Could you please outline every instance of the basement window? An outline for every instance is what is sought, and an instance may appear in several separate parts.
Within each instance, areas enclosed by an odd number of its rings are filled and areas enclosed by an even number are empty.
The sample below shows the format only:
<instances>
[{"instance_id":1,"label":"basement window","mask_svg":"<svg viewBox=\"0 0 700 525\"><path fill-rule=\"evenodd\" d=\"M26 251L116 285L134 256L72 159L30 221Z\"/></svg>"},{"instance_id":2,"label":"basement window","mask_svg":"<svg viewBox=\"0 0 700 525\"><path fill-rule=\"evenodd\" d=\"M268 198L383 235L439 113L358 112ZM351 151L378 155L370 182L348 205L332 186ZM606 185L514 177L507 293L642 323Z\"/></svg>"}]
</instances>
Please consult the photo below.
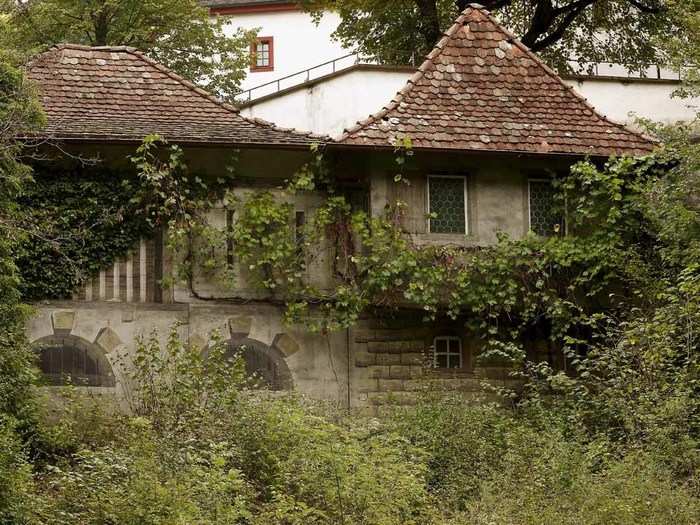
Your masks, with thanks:
<instances>
[{"instance_id":1,"label":"basement window","mask_svg":"<svg viewBox=\"0 0 700 525\"><path fill-rule=\"evenodd\" d=\"M429 225L429 233L448 234L467 234L467 181L465 176L436 176L430 175L428 179L428 210L430 214Z\"/></svg>"},{"instance_id":2,"label":"basement window","mask_svg":"<svg viewBox=\"0 0 700 525\"><path fill-rule=\"evenodd\" d=\"M99 348L91 344L70 336L62 337L56 337L52 336L43 340L36 344L39 356L39 367L46 385L59 386L67 385L93 387L115 387L115 380L111 366Z\"/></svg>"},{"instance_id":3,"label":"basement window","mask_svg":"<svg viewBox=\"0 0 700 525\"><path fill-rule=\"evenodd\" d=\"M274 67L274 41L273 37L258 37L251 47L251 71L254 72L273 71Z\"/></svg>"},{"instance_id":4,"label":"basement window","mask_svg":"<svg viewBox=\"0 0 700 525\"><path fill-rule=\"evenodd\" d=\"M434 338L433 347L434 368L453 369L462 368L463 361L462 350L462 342L459 337L451 336L440 336Z\"/></svg>"},{"instance_id":5,"label":"basement window","mask_svg":"<svg viewBox=\"0 0 700 525\"><path fill-rule=\"evenodd\" d=\"M563 218L556 211L555 192L551 180L545 179L529 179L528 184L529 222L529 229L536 234L545 237L557 235L563 233Z\"/></svg>"}]
</instances>

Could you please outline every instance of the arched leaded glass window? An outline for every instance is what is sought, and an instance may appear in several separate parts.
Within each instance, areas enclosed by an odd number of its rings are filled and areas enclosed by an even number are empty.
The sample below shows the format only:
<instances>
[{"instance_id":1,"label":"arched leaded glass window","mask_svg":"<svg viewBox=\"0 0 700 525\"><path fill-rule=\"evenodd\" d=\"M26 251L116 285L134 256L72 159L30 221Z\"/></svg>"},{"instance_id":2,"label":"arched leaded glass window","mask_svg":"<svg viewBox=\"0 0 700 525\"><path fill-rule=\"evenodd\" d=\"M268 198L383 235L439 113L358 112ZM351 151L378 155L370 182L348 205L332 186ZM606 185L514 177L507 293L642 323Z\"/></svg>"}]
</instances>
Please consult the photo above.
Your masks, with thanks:
<instances>
[{"instance_id":1,"label":"arched leaded glass window","mask_svg":"<svg viewBox=\"0 0 700 525\"><path fill-rule=\"evenodd\" d=\"M247 375L257 387L276 391L290 390L292 386L292 376L282 354L276 349L250 339L229 341L230 353L239 352L244 361Z\"/></svg>"},{"instance_id":2,"label":"arched leaded glass window","mask_svg":"<svg viewBox=\"0 0 700 525\"><path fill-rule=\"evenodd\" d=\"M97 346L74 336L51 336L35 342L34 346L39 354L39 366L45 383L49 385L58 386L70 385L96 387L115 387L115 380L112 367L101 349Z\"/></svg>"}]
</instances>

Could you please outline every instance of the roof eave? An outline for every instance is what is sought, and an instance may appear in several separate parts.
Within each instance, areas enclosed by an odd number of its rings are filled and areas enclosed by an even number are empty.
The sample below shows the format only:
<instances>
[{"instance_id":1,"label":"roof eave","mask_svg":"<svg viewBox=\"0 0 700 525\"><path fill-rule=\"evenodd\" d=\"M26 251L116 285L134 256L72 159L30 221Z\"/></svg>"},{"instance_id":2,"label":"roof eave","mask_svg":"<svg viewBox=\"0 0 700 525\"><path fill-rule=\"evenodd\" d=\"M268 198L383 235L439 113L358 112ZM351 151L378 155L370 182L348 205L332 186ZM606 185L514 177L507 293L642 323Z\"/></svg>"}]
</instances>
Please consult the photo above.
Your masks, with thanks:
<instances>
[{"instance_id":1,"label":"roof eave","mask_svg":"<svg viewBox=\"0 0 700 525\"><path fill-rule=\"evenodd\" d=\"M308 150L314 144L325 144L328 142L319 140L306 143L286 143L270 141L266 142L223 140L205 140L189 138L165 137L168 142L182 146L206 148L234 147L245 149L263 149ZM46 144L56 143L73 144L125 145L138 145L143 142L143 138L127 137L81 136L71 136L34 134L18 137L19 140L39 140Z\"/></svg>"},{"instance_id":2,"label":"roof eave","mask_svg":"<svg viewBox=\"0 0 700 525\"><path fill-rule=\"evenodd\" d=\"M560 158L581 159L589 158L606 159L612 156L620 156L627 155L636 156L643 155L630 152L621 152L617 153L613 152L604 153L593 151L588 153L572 152L537 152L525 150L509 150L493 149L487 150L451 148L417 147L413 147L411 151L416 151L428 153L450 153L472 155L478 156L489 155L524 157L549 158L554 157ZM383 152L394 151L395 147L391 145L363 144L351 144L344 142L333 142L327 144L328 149L341 150L356 150L361 149L379 151ZM647 151L644 155L652 153L652 151Z\"/></svg>"}]
</instances>

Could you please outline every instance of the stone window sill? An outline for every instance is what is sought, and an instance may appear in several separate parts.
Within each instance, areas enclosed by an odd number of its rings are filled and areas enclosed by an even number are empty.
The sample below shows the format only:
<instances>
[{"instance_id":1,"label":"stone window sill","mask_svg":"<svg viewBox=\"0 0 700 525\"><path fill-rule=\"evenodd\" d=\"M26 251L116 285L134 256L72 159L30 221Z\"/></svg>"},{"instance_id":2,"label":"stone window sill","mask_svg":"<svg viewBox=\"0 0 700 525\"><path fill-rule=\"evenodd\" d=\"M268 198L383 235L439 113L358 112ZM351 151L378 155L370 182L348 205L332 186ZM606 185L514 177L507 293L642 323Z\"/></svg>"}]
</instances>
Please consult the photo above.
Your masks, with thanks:
<instances>
[{"instance_id":1,"label":"stone window sill","mask_svg":"<svg viewBox=\"0 0 700 525\"><path fill-rule=\"evenodd\" d=\"M481 244L476 236L457 234L434 234L412 234L411 237L414 243L419 246L444 246L473 247L481 246Z\"/></svg>"}]
</instances>

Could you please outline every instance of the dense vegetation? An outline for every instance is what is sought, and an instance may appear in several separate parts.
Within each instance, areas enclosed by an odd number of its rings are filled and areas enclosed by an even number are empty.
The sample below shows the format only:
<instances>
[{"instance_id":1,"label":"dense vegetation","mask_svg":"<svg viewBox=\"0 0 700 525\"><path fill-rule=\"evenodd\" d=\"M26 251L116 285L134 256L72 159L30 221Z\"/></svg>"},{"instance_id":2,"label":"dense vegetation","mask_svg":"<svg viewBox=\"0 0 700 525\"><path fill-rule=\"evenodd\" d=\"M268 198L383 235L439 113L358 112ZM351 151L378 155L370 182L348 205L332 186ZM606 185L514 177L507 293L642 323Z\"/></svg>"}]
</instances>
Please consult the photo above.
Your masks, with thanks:
<instances>
[{"instance_id":1,"label":"dense vegetation","mask_svg":"<svg viewBox=\"0 0 700 525\"><path fill-rule=\"evenodd\" d=\"M473 278L477 262L450 252L422 252L407 244L389 217L372 224L335 196L309 227L309 242L350 213L350 233L363 235L369 249L352 262L363 269L346 274L343 297L316 297L326 314L317 328L324 330L345 326L365 304L354 297L361 289L377 296L389 288L427 306L427 315L462 315L480 304L486 313L477 326L494 343L491 349L511 358L526 387L521 392L500 392L501 402L468 403L426 379L416 407L390 409L378 420L298 398L250 395L240 356L227 356L225 344L217 343L205 354L180 342L175 329L164 349L154 340L142 340L135 357L124 356L128 411L68 387L64 404L36 399L30 353L20 330L22 315L16 278L5 281L6 307L18 321L2 326L12 351L2 373L3 409L0 456L0 521L6 523L164 524L169 523L331 524L616 523L696 523L700 517L699 448L700 417L698 331L700 318L698 146L690 143L686 129L661 130L667 145L650 158L612 160L604 167L582 162L559 186L573 218L588 227L577 236L507 240L480 254L479 275ZM135 156L145 186L156 199L140 203L146 216L169 221L180 237L206 226L192 217L207 207L205 198L179 202L177 189L169 185L170 200L156 198L160 187L183 181L180 162L160 161L152 155L155 139L149 139ZM297 264L284 258L287 223L278 219L279 205L262 191L234 204L250 215L233 234L242 242L244 231L256 231L257 219L267 225L241 249L259 252L261 286L276 287L281 275L269 269L270 261ZM548 336L567 351L572 370L566 374L526 359L516 337L534 323L549 325ZM453 287L469 277L469 285L501 298L486 306L469 298L447 303L430 299L441 294L439 283ZM319 157L290 183L289 191L306 191L332 182ZM296 284L286 290L292 313L304 320ZM514 332L496 329L509 314ZM412 291L420 278L426 292L421 298ZM171 158L179 158L179 148L170 148ZM176 167L175 178L163 176Z\"/></svg>"},{"instance_id":2,"label":"dense vegetation","mask_svg":"<svg viewBox=\"0 0 700 525\"><path fill-rule=\"evenodd\" d=\"M592 68L596 63L607 62L626 65L632 71L639 71L651 65L666 64L668 60L668 44L672 41L685 43L697 40L697 35L685 18L691 13L696 14L698 9L697 0L485 0L479 3L489 10L526 45L545 59L551 66L563 72ZM420 63L458 16L471 2L463 0L303 0L301 4L316 16L328 8L336 9L342 21L333 35L346 47L358 49L362 53L390 63Z\"/></svg>"},{"instance_id":3,"label":"dense vegetation","mask_svg":"<svg viewBox=\"0 0 700 525\"><path fill-rule=\"evenodd\" d=\"M390 208L386 217L372 219L353 209L335 188L320 151L289 185L288 193L324 188L332 195L302 233L307 242L328 241L338 249L338 288L332 295L308 286L301 278L304 261L291 237L284 206L265 191L229 202L243 217L232 234L242 257L260 277L260 285L284 296L290 318L324 332L350 325L362 311L379 301L388 308L407 300L420 305L427 315L471 319L486 341L488 352L510 361L525 386L517 391L498 391L499 401L468 403L426 378L415 407L390 409L379 420L295 397L250 395L240 356L230 356L217 336L206 353L182 344L175 329L164 349L153 338L140 341L135 356L123 356L127 407L67 387L64 402L45 399L36 387L34 361L23 328L29 312L20 293L36 289L39 275L30 250L63 249L82 264L120 254L131 238L93 253L89 235L53 245L82 222L95 219L89 206L69 214L76 192L97 190L116 208L120 193L88 180L72 187L62 180L32 182L17 134L41 124L41 113L19 71L3 59L0 71L0 349L0 524L387 524L698 524L700 513L700 147L689 140L691 128L657 129L666 146L643 159L611 159L605 166L582 162L558 185L572 236L503 241L478 253L414 248L399 229L400 206ZM149 138L134 156L144 194L125 204L139 208L122 213L144 229L168 222L176 246L186 245L192 232L209 235L204 214L223 189L187 175L178 147L170 147L166 161L156 154L157 139ZM533 328L567 354L568 373L529 360L520 340ZM398 150L397 184L403 183L400 171L411 159L409 142ZM47 213L58 200L63 223ZM367 248L357 253L349 251L358 238ZM195 268L191 260L181 274L185 279ZM66 287L81 276L68 272ZM107 231L121 225L106 220Z\"/></svg>"}]
</instances>

